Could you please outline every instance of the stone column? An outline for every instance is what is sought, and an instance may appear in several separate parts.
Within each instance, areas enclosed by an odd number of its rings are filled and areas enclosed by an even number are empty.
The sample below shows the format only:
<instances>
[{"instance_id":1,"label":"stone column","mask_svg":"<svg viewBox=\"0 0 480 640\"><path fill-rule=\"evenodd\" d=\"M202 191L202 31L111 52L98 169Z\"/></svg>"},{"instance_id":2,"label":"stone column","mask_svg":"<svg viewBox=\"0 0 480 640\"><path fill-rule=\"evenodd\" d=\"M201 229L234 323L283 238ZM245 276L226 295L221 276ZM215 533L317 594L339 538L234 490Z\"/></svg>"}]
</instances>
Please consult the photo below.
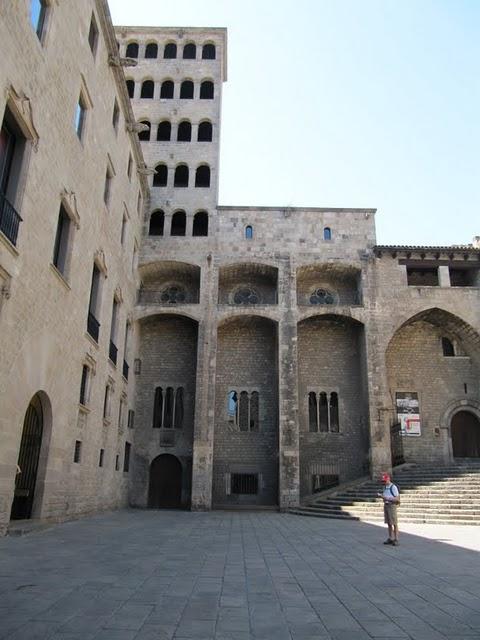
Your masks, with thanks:
<instances>
[{"instance_id":1,"label":"stone column","mask_svg":"<svg viewBox=\"0 0 480 640\"><path fill-rule=\"evenodd\" d=\"M450 282L450 278L449 267L445 265L442 265L438 267L439 284L440 287L449 287L451 286Z\"/></svg>"},{"instance_id":2,"label":"stone column","mask_svg":"<svg viewBox=\"0 0 480 640\"><path fill-rule=\"evenodd\" d=\"M297 342L296 305L296 280L295 267L287 257L283 261L278 284L279 298L278 302L280 309L284 310L278 328L279 425L279 506L282 511L299 505L300 495L299 433L298 422L298 387L297 364Z\"/></svg>"},{"instance_id":3,"label":"stone column","mask_svg":"<svg viewBox=\"0 0 480 640\"><path fill-rule=\"evenodd\" d=\"M215 311L218 297L218 271L213 262L212 254L209 254L201 274L200 301L201 306L204 311L203 318L199 325L197 349L197 361L193 455L192 478L192 495L191 506L192 510L210 510L212 505L212 483L215 401L215 385L217 334L216 317Z\"/></svg>"}]
</instances>

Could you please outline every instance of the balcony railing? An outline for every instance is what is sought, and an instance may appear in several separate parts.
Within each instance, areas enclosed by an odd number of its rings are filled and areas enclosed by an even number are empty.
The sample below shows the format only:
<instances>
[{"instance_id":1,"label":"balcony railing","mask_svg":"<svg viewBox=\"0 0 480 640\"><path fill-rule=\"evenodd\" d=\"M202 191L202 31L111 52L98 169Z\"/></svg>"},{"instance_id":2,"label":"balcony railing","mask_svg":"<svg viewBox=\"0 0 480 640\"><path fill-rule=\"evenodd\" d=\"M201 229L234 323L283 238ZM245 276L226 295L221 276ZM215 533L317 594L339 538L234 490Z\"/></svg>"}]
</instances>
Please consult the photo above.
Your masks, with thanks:
<instances>
[{"instance_id":1,"label":"balcony railing","mask_svg":"<svg viewBox=\"0 0 480 640\"><path fill-rule=\"evenodd\" d=\"M128 380L129 370L129 366L128 364L124 359L123 364L123 371L122 369L123 377L127 380Z\"/></svg>"},{"instance_id":2,"label":"balcony railing","mask_svg":"<svg viewBox=\"0 0 480 640\"><path fill-rule=\"evenodd\" d=\"M91 312L88 313L87 327L87 331L92 338L97 342L98 342L100 324Z\"/></svg>"},{"instance_id":3,"label":"balcony railing","mask_svg":"<svg viewBox=\"0 0 480 640\"><path fill-rule=\"evenodd\" d=\"M0 191L0 230L14 246L16 244L18 233L19 225L22 219L15 209L7 199L4 194Z\"/></svg>"},{"instance_id":4,"label":"balcony railing","mask_svg":"<svg viewBox=\"0 0 480 640\"><path fill-rule=\"evenodd\" d=\"M112 340L110 340L109 349L109 357L112 363L115 364L117 363L117 357L118 349L116 345L114 344Z\"/></svg>"}]
</instances>

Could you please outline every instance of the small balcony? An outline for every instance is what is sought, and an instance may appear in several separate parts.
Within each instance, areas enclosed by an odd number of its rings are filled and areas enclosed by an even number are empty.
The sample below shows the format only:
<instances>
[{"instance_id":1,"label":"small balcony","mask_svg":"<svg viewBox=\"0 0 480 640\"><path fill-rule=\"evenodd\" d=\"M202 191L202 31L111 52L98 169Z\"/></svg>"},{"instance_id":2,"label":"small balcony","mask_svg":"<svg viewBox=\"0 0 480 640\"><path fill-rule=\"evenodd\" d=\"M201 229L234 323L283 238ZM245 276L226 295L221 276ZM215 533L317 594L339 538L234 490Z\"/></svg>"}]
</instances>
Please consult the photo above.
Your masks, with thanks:
<instances>
[{"instance_id":1,"label":"small balcony","mask_svg":"<svg viewBox=\"0 0 480 640\"><path fill-rule=\"evenodd\" d=\"M22 219L15 209L7 199L4 194L0 191L0 230L15 247L16 245L19 225Z\"/></svg>"},{"instance_id":2,"label":"small balcony","mask_svg":"<svg viewBox=\"0 0 480 640\"><path fill-rule=\"evenodd\" d=\"M90 311L88 314L87 327L87 331L90 336L98 343L100 324L95 317Z\"/></svg>"},{"instance_id":3,"label":"small balcony","mask_svg":"<svg viewBox=\"0 0 480 640\"><path fill-rule=\"evenodd\" d=\"M116 365L117 363L117 359L118 349L117 347L112 340L110 340L109 347L109 358L112 363Z\"/></svg>"}]
</instances>

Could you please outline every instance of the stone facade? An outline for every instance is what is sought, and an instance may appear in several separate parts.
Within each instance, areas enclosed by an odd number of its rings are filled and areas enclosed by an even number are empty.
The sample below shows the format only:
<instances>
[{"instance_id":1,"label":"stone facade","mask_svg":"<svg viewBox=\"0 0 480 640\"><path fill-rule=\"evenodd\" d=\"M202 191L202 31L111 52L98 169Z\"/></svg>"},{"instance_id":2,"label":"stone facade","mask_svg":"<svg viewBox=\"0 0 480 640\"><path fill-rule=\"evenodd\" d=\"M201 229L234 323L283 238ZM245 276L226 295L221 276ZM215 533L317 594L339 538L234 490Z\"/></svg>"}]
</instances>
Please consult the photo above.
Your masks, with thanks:
<instances>
[{"instance_id":1,"label":"stone facade","mask_svg":"<svg viewBox=\"0 0 480 640\"><path fill-rule=\"evenodd\" d=\"M0 22L4 54L0 68L2 144L10 134L17 142L0 206L0 334L2 358L0 372L0 527L5 530L11 515L56 520L129 503L138 507L181 506L194 508L271 506L286 509L328 483L346 481L392 467L391 427L397 423L397 394L418 395L421 435L400 437L405 461L450 462L459 439L472 436L452 433L452 419L463 411L480 419L480 244L446 247L384 247L376 245L374 209L239 207L218 205L219 153L222 84L226 79L226 30L220 29L113 27L104 0L83 0L74 4L49 2L39 38L26 2L13 3ZM30 467L15 480L16 463L25 460L26 435L42 424L34 486L22 486Z\"/></svg>"}]
</instances>

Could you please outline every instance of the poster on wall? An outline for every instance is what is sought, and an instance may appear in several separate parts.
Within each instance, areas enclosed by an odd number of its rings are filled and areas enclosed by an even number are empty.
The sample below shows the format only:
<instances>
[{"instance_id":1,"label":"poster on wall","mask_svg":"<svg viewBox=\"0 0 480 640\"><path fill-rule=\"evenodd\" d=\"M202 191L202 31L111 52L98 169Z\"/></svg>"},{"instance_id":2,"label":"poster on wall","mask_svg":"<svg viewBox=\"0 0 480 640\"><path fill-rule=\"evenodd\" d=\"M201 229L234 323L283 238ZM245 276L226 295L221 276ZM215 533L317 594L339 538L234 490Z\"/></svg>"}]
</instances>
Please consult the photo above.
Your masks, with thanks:
<instances>
[{"instance_id":1,"label":"poster on wall","mask_svg":"<svg viewBox=\"0 0 480 640\"><path fill-rule=\"evenodd\" d=\"M401 435L404 436L421 436L421 426L418 395L416 392L396 392L396 409L398 422L400 423Z\"/></svg>"}]
</instances>

